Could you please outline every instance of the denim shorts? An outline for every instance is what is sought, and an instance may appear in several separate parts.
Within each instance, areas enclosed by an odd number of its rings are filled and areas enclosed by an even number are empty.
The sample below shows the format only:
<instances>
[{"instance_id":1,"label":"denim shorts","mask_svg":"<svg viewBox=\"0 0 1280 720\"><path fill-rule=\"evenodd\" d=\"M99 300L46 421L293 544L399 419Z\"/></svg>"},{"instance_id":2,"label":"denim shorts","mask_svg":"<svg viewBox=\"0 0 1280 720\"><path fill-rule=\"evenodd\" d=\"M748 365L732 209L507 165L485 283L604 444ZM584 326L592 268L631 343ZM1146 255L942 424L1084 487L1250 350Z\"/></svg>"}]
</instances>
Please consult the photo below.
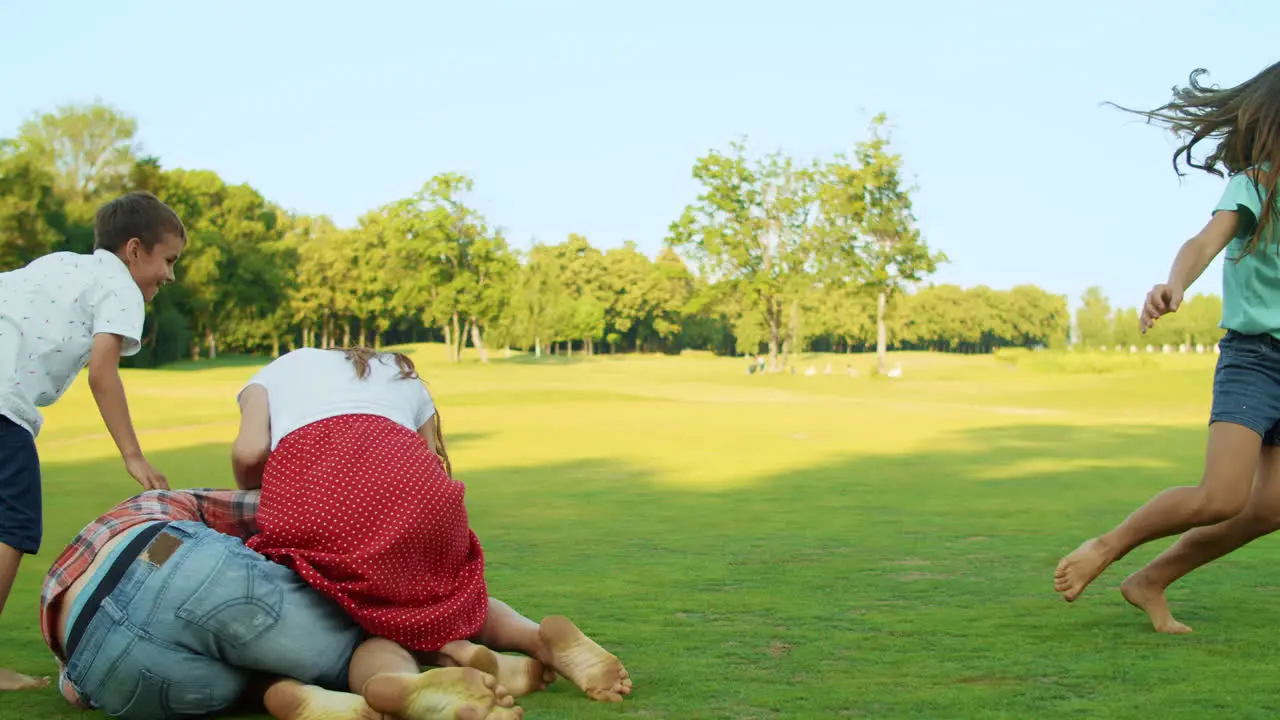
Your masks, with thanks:
<instances>
[{"instance_id":1,"label":"denim shorts","mask_svg":"<svg viewBox=\"0 0 1280 720\"><path fill-rule=\"evenodd\" d=\"M0 542L26 554L37 554L42 537L42 504L39 460L34 438L30 432L7 417L0 415Z\"/></svg>"},{"instance_id":2,"label":"denim shorts","mask_svg":"<svg viewBox=\"0 0 1280 720\"><path fill-rule=\"evenodd\" d=\"M1262 436L1265 445L1280 446L1280 341L1268 335L1246 335L1229 330L1219 344L1220 352L1213 383L1213 398L1210 423L1227 422L1240 425L1250 429Z\"/></svg>"},{"instance_id":3,"label":"denim shorts","mask_svg":"<svg viewBox=\"0 0 1280 720\"><path fill-rule=\"evenodd\" d=\"M312 589L292 571L246 548L241 541L194 522L174 522L164 529L137 558L130 561L123 575L85 625L66 667L67 678L84 699L112 716L135 720L159 720L216 713L234 706L248 689L255 670L345 692L350 658L365 634L335 603ZM95 572L107 572L110 562Z\"/></svg>"}]
</instances>

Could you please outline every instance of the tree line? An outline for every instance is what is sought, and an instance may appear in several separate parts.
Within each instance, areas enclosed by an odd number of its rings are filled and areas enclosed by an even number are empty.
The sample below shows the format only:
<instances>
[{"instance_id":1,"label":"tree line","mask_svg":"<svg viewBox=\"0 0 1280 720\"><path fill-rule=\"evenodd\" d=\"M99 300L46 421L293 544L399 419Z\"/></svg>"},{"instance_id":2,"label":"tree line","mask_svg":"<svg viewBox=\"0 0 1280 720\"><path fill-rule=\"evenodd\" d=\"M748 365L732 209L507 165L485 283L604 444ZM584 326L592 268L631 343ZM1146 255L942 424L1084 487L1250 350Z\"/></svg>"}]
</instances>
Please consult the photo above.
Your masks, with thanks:
<instances>
[{"instance_id":1,"label":"tree line","mask_svg":"<svg viewBox=\"0 0 1280 720\"><path fill-rule=\"evenodd\" d=\"M1224 335L1220 325L1222 314L1222 299L1216 295L1198 295L1186 298L1176 313L1160 318L1144 337L1139 330L1139 307L1113 307L1101 288L1091 286L1083 295L1076 316L1076 340L1078 345L1089 349L1128 350L1138 348L1171 346L1178 347L1213 346Z\"/></svg>"},{"instance_id":2,"label":"tree line","mask_svg":"<svg viewBox=\"0 0 1280 720\"><path fill-rule=\"evenodd\" d=\"M1065 345L1072 325L1066 298L1029 285L1003 290L926 284L946 255L931 248L917 229L901 157L891 151L887 120L880 115L849 154L802 162L778 152L753 158L742 141L696 159L691 173L702 189L673 222L659 252L651 258L631 242L604 250L580 234L521 250L467 200L473 181L462 173L438 173L413 194L368 211L351 227L340 227L327 217L288 212L247 184L228 184L213 171L164 167L159 158L141 153L134 119L107 104L69 105L32 116L12 138L0 140L0 271L14 269L49 251L91 249L93 212L106 199L133 189L153 192L177 211L188 228L189 243L177 271L178 282L159 294L147 316L143 351L131 363L151 367L183 358L215 357L219 352L275 354L291 348L441 341L456 361L471 352L486 361L491 347L544 354L710 351L721 355L765 353L776 370L798 351L858 352L893 348L985 353L997 348ZM1086 327L1097 310L1086 302L1079 324Z\"/></svg>"}]
</instances>

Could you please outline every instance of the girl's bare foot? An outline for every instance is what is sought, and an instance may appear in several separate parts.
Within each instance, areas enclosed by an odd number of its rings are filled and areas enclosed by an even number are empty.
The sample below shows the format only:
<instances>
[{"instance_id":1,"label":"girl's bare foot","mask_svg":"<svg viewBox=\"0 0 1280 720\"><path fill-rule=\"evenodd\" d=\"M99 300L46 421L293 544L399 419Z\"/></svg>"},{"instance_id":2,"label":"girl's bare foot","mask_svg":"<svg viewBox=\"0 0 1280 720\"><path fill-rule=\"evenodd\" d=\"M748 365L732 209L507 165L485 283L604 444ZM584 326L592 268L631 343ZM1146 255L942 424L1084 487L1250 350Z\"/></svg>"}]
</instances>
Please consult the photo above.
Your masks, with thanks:
<instances>
[{"instance_id":1,"label":"girl's bare foot","mask_svg":"<svg viewBox=\"0 0 1280 720\"><path fill-rule=\"evenodd\" d=\"M1066 602L1074 602L1092 581L1098 577L1108 566L1110 562L1104 545L1096 538L1087 541L1061 560L1055 571L1055 591L1062 594Z\"/></svg>"},{"instance_id":2,"label":"girl's bare foot","mask_svg":"<svg viewBox=\"0 0 1280 720\"><path fill-rule=\"evenodd\" d=\"M11 691L35 689L42 688L50 684L50 679L46 677L40 678L36 678L7 669L0 668L0 691Z\"/></svg>"},{"instance_id":3,"label":"girl's bare foot","mask_svg":"<svg viewBox=\"0 0 1280 720\"><path fill-rule=\"evenodd\" d=\"M1147 613L1156 632L1170 634L1189 634L1193 629L1173 618L1164 593L1165 588L1159 586L1152 582L1144 575L1144 571L1140 570L1129 576L1121 585L1122 595L1130 604Z\"/></svg>"},{"instance_id":4,"label":"girl's bare foot","mask_svg":"<svg viewBox=\"0 0 1280 720\"><path fill-rule=\"evenodd\" d=\"M523 716L523 709L514 706L514 700L504 687L498 684L495 677L474 668L459 667L434 669L420 674L406 673L384 673L373 676L364 686L363 695L370 706L380 712L405 720L520 720Z\"/></svg>"},{"instance_id":5,"label":"girl's bare foot","mask_svg":"<svg viewBox=\"0 0 1280 720\"><path fill-rule=\"evenodd\" d=\"M560 616L551 616L543 619L538 630L540 638L548 650L549 658L543 658L558 673L571 681L589 697L595 700L609 702L619 702L632 691L632 683L627 672L620 661L586 636L567 618Z\"/></svg>"},{"instance_id":6,"label":"girl's bare foot","mask_svg":"<svg viewBox=\"0 0 1280 720\"><path fill-rule=\"evenodd\" d=\"M283 680L271 685L263 699L269 713L277 720L384 720L384 716L371 708L360 695L329 691L316 686L305 685L293 680Z\"/></svg>"},{"instance_id":7,"label":"girl's bare foot","mask_svg":"<svg viewBox=\"0 0 1280 720\"><path fill-rule=\"evenodd\" d=\"M534 658L496 653L487 647L466 641L457 641L444 646L439 652L463 666L475 668L496 677L498 682L502 686L514 697L521 697L544 689L555 680L556 674Z\"/></svg>"}]
</instances>

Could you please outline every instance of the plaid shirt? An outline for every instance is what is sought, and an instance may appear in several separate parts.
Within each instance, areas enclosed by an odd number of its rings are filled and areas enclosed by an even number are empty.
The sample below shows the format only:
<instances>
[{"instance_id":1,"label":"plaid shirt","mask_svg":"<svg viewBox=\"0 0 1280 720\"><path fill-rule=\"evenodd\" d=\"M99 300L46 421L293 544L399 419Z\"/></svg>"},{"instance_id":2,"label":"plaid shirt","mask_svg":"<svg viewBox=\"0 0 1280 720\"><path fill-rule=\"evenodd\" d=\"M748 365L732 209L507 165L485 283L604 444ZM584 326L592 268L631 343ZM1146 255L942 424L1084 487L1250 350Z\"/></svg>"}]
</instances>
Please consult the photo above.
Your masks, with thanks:
<instances>
[{"instance_id":1,"label":"plaid shirt","mask_svg":"<svg viewBox=\"0 0 1280 720\"><path fill-rule=\"evenodd\" d=\"M103 546L113 537L138 524L155 521L198 521L217 531L244 539L257 533L256 519L259 496L258 491L200 489L171 491L160 490L148 491L124 501L86 526L54 562L43 585L40 607L41 630L45 641L59 662L59 684L65 698L74 705L81 706L85 704L65 677L65 658L56 632L58 600L88 569Z\"/></svg>"}]
</instances>

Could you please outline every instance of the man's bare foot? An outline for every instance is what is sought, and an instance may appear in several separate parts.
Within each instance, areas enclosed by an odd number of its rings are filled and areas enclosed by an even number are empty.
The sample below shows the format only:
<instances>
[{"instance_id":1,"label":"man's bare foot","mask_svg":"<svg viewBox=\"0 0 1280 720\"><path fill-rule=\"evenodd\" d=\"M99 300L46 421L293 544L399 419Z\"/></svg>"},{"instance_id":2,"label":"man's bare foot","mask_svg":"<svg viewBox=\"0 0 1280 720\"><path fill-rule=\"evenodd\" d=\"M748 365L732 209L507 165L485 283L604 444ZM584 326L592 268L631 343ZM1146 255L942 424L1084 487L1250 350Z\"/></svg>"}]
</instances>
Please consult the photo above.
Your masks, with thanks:
<instances>
[{"instance_id":1,"label":"man's bare foot","mask_svg":"<svg viewBox=\"0 0 1280 720\"><path fill-rule=\"evenodd\" d=\"M384 673L373 676L365 685L362 694L370 706L378 711L405 720L520 720L523 716L523 709L514 706L514 699L494 676L469 667L433 669L420 674L406 673Z\"/></svg>"},{"instance_id":2,"label":"man's bare foot","mask_svg":"<svg viewBox=\"0 0 1280 720\"><path fill-rule=\"evenodd\" d=\"M1170 634L1188 634L1193 632L1192 628L1176 620L1172 615L1165 596L1163 588L1153 583L1144 575L1144 571L1140 570L1127 578L1121 585L1122 595L1130 604L1146 613L1151 621L1156 632Z\"/></svg>"},{"instance_id":3,"label":"man's bare foot","mask_svg":"<svg viewBox=\"0 0 1280 720\"><path fill-rule=\"evenodd\" d=\"M265 694L264 703L269 713L277 720L384 720L385 716L369 707L365 700L358 695L329 691L316 686L305 685L294 680L282 680L272 685Z\"/></svg>"},{"instance_id":4,"label":"man's bare foot","mask_svg":"<svg viewBox=\"0 0 1280 720\"><path fill-rule=\"evenodd\" d=\"M1085 542L1074 551L1062 559L1056 568L1054 581L1055 591L1062 594L1066 602L1073 602L1080 596L1087 586L1103 572L1110 563L1105 548L1099 539L1095 538Z\"/></svg>"},{"instance_id":5,"label":"man's bare foot","mask_svg":"<svg viewBox=\"0 0 1280 720\"><path fill-rule=\"evenodd\" d=\"M46 677L36 678L0 667L0 691L12 691L36 689L45 687L50 684L50 679Z\"/></svg>"},{"instance_id":6,"label":"man's bare foot","mask_svg":"<svg viewBox=\"0 0 1280 720\"><path fill-rule=\"evenodd\" d=\"M539 637L549 650L550 658L542 658L558 673L571 681L591 699L608 702L619 702L632 691L632 683L627 672L620 661L586 636L567 618L560 616L550 616L542 620L539 629Z\"/></svg>"}]
</instances>

